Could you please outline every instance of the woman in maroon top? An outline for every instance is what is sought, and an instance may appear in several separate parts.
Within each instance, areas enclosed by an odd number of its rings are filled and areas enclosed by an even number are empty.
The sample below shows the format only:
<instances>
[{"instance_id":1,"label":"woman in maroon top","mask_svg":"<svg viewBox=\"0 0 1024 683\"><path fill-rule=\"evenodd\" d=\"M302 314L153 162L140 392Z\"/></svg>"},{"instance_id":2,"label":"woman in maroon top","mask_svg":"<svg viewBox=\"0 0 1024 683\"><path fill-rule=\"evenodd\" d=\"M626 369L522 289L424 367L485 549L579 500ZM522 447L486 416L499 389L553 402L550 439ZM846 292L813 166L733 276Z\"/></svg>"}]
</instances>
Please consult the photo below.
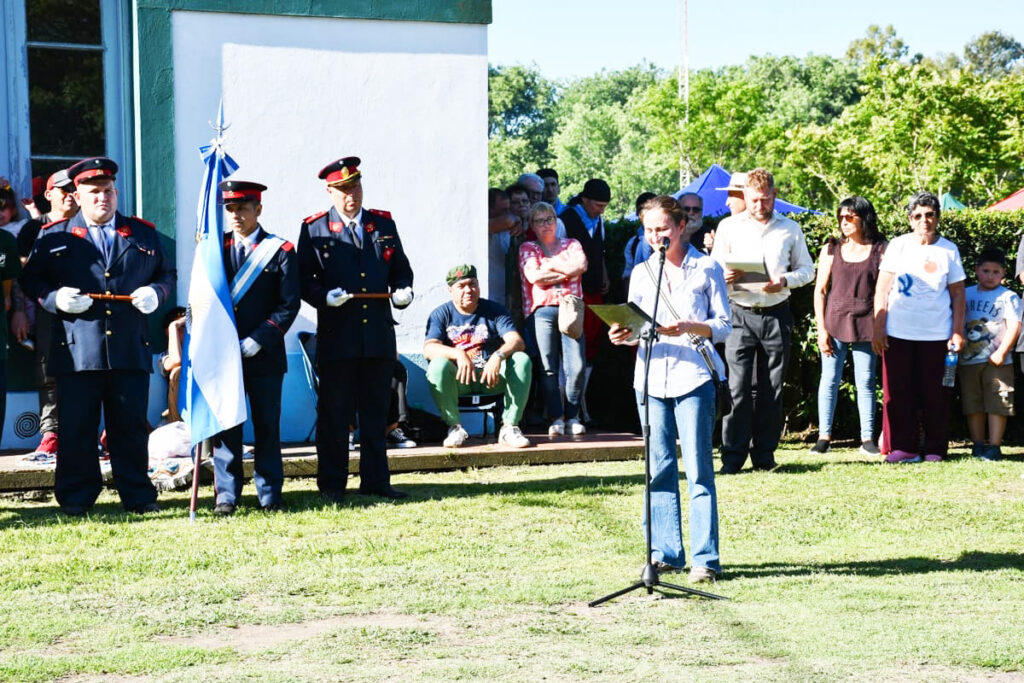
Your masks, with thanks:
<instances>
[{"instance_id":1,"label":"woman in maroon top","mask_svg":"<svg viewBox=\"0 0 1024 683\"><path fill-rule=\"evenodd\" d=\"M875 388L875 370L878 360L871 347L873 328L873 301L880 263L886 244L878 229L875 209L867 199L854 195L842 201L837 210L837 221L842 237L828 239L820 254L814 296L817 338L822 360L822 374L818 390L819 438L810 451L823 454L830 449L832 423L845 360L848 352L852 354L862 443L861 453L876 456L879 452L874 440Z\"/></svg>"}]
</instances>

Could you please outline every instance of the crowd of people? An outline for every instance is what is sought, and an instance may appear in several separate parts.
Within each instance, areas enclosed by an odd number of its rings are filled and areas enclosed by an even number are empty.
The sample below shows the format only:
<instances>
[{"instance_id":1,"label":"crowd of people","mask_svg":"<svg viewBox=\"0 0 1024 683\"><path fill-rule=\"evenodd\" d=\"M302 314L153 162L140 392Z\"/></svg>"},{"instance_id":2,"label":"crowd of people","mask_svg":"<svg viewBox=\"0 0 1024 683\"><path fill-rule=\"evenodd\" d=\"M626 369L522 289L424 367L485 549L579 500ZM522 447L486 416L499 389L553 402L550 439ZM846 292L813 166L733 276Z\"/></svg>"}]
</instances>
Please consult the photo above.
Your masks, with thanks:
<instances>
[{"instance_id":1,"label":"crowd of people","mask_svg":"<svg viewBox=\"0 0 1024 683\"><path fill-rule=\"evenodd\" d=\"M830 451L834 417L845 360L852 355L860 422L860 451L891 463L940 462L947 456L952 376L959 376L963 406L976 457L997 460L1008 416L1013 416L1013 354L1021 328L1022 300L1002 284L1007 274L1006 254L997 249L983 249L975 269L977 283L968 288L958 247L938 234L942 209L936 195L919 191L906 204L911 232L886 240L871 202L857 195L843 200L836 211L836 235L823 244L816 268L799 224L774 210L777 191L772 173L760 168L732 175L727 191L730 214L713 230L704 229L701 196L687 193L676 198L645 193L637 197L638 232L626 243L622 275L629 301L649 311L656 289L653 266L663 238L668 238L656 342L649 362L637 355L634 382L638 403L649 363L653 558L660 572L684 567L675 443L679 443L690 499L691 580L712 580L720 569L712 448L717 378L727 375L730 409L722 419L720 475L736 474L750 461L754 470L774 471L782 427L782 389L793 342L794 319L789 300L792 290L815 281L814 309L822 369L818 396L819 438L810 451L820 454ZM537 310L556 307L561 297L577 293L577 277L587 303L597 303L608 292L601 214L608 199L607 184L593 178L558 214L558 175L545 168L506 188L489 190L492 297L503 297L510 310L521 307L528 353L542 362L541 385L552 436L564 433L564 420L578 408L578 343L590 361L600 327L586 327L582 341L561 339L561 355L552 352L553 322L538 325ZM637 344L637 331L613 325L607 334L613 345ZM876 370L881 359L882 427L876 430ZM564 379L561 396L553 390L556 373Z\"/></svg>"},{"instance_id":2,"label":"crowd of people","mask_svg":"<svg viewBox=\"0 0 1024 683\"><path fill-rule=\"evenodd\" d=\"M910 232L886 241L870 200L855 196L843 200L836 211L837 233L822 247L816 268L799 224L774 210L777 191L772 173L762 168L734 174L725 188L730 215L709 231L699 194L639 196L636 205L641 225L624 247L626 299L646 310L658 293L656 263L665 258L655 339L649 359L637 355L633 384L639 406L644 377L650 382L652 528L657 566L666 571L684 567L675 443L680 444L689 493L693 580L712 580L720 569L712 447L717 392L727 392L731 409L722 419L720 474L737 474L749 459L754 470L772 471L782 430L782 386L794 339L790 292L815 280L814 308L822 368L818 399L819 437L811 451L828 452L845 358L853 357L862 452L894 463L935 462L947 457L950 380L958 372L974 456L997 460L1007 420L1013 413L1013 354L1021 328L1022 300L1002 284L1007 268L1005 253L987 248L975 268L977 284L968 287L958 248L939 234L941 209L934 194L918 192L907 203ZM147 319L172 294L176 277L151 223L117 212L116 162L97 156L49 176L38 202L18 202L8 183L0 186L0 272L7 310L0 336L25 343L34 327L43 427L40 449L57 453L56 498L65 514L85 515L101 490L94 440L103 410L114 485L126 509L141 513L157 510L156 492L145 474L146 396L152 361ZM256 488L261 508L281 509L280 388L286 368L283 341L303 299L317 309L317 487L328 502L345 499L352 429L359 424L361 494L405 498L390 482L386 453L388 436L401 431L393 389L398 361L391 310L413 302L413 271L390 213L364 207L360 159L344 156L320 170L331 207L303 220L295 246L260 226L264 184L227 180L219 186L228 224L223 250L226 277L231 282L244 384L254 415ZM472 264L455 264L446 276L450 299L430 313L425 338L428 385L448 430L442 444L455 449L467 441L458 402L463 395L502 395L504 402L498 442L514 449L532 445L520 426L532 404L551 439L587 432L586 389L600 344L636 345L638 330L604 325L591 309L610 293L603 217L612 194L606 181L593 177L565 204L555 169L539 169L489 193L487 298ZM233 514L242 492L241 426L217 437L228 447L215 459L217 515ZM883 394L881 430L875 428L876 369L880 358ZM19 221L21 207L33 215Z\"/></svg>"}]
</instances>

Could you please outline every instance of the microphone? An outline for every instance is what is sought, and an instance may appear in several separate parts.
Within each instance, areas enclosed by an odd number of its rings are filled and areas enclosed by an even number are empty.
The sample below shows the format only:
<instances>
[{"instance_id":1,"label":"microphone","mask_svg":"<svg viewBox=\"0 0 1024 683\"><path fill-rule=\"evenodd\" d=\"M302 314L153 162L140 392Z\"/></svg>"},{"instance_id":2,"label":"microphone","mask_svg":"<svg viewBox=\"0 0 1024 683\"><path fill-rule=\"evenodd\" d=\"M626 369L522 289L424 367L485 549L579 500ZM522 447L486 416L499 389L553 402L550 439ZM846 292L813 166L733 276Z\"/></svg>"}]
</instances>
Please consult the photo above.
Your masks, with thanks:
<instances>
[{"instance_id":1,"label":"microphone","mask_svg":"<svg viewBox=\"0 0 1024 683\"><path fill-rule=\"evenodd\" d=\"M670 237L664 237L661 242L659 250L663 255L668 247L670 243Z\"/></svg>"}]
</instances>

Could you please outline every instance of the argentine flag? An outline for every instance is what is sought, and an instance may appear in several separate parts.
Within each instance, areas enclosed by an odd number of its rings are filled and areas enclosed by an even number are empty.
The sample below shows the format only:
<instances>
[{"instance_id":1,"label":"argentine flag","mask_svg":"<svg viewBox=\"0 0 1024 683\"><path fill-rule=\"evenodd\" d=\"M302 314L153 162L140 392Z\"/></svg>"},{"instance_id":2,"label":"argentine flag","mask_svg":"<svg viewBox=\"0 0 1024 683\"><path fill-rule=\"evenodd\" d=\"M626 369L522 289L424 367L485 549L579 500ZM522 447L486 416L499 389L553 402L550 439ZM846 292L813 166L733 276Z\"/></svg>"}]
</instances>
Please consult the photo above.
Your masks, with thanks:
<instances>
[{"instance_id":1,"label":"argentine flag","mask_svg":"<svg viewBox=\"0 0 1024 683\"><path fill-rule=\"evenodd\" d=\"M223 215L219 200L219 183L237 170L238 166L222 149L223 111L221 106L218 124L218 138L199 149L206 167L198 204L196 244L188 298L185 341L182 355L183 419L189 426L193 445L244 422L247 417L240 352L229 285L222 258L223 230Z\"/></svg>"}]
</instances>

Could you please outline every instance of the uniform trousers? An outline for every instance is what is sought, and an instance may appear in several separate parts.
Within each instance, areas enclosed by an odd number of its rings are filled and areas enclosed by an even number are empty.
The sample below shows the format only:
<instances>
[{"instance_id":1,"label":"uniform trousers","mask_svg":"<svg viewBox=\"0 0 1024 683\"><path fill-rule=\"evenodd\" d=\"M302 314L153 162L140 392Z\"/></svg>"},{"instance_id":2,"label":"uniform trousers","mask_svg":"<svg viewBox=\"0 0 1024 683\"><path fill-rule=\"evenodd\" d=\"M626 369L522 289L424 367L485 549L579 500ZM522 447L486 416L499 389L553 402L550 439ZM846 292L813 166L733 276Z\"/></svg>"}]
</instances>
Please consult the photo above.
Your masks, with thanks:
<instances>
[{"instance_id":1,"label":"uniform trousers","mask_svg":"<svg viewBox=\"0 0 1024 683\"><path fill-rule=\"evenodd\" d=\"M723 469L737 471L743 466L749 453L753 466L760 469L775 467L774 454L780 440L782 428L782 389L792 341L793 319L791 308L787 302L777 307L755 311L732 304L731 317L733 326L725 345L733 410L723 419L722 456ZM751 390L756 390L756 402Z\"/></svg>"},{"instance_id":2,"label":"uniform trousers","mask_svg":"<svg viewBox=\"0 0 1024 683\"><path fill-rule=\"evenodd\" d=\"M282 384L283 376L278 374L266 375L256 375L244 374L244 387L248 398L255 439L254 452L254 483L260 505L264 507L280 503L284 478L280 439L280 427ZM240 499L243 486L243 424L219 434L230 453L221 450L214 453L216 502L234 504Z\"/></svg>"},{"instance_id":3,"label":"uniform trousers","mask_svg":"<svg viewBox=\"0 0 1024 683\"><path fill-rule=\"evenodd\" d=\"M317 362L319 386L316 445L318 464L317 484L320 492L339 493L345 490L349 468L348 426L358 417L360 440L360 491L371 493L385 492L391 486L386 451L386 434L391 384L396 360L389 358L354 358L350 359Z\"/></svg>"},{"instance_id":4,"label":"uniform trousers","mask_svg":"<svg viewBox=\"0 0 1024 683\"><path fill-rule=\"evenodd\" d=\"M148 476L147 419L149 375L142 370L93 370L62 374L57 377L58 393L70 399L58 403L60 431L55 476L55 496L61 507L87 509L93 505L102 489L102 481L97 445L101 408L103 412L114 485L125 508L134 509L156 501L157 493Z\"/></svg>"}]
</instances>

